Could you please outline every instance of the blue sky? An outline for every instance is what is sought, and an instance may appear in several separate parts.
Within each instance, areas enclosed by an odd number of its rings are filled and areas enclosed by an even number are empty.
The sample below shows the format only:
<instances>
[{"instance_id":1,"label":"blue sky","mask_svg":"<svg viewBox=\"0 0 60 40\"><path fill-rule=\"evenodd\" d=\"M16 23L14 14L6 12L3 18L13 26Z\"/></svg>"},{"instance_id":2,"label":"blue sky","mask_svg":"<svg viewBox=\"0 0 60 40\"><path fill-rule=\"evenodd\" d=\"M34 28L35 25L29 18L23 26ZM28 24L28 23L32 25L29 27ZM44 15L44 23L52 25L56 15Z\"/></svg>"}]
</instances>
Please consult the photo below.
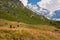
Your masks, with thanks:
<instances>
[{"instance_id":1,"label":"blue sky","mask_svg":"<svg viewBox=\"0 0 60 40\"><path fill-rule=\"evenodd\" d=\"M37 10L36 12L39 11L40 12L39 10L36 9L38 7L38 9L40 9L43 8L49 10L48 16L52 17L52 18L55 18L60 20L60 0L20 0L24 4L25 7L27 7L27 6L30 8L33 7L32 10L34 10L34 11ZM37 7L35 7L37 5L38 5ZM58 11L55 11L58 10ZM35 5L35 6L34 5ZM39 7L38 6L39 6Z\"/></svg>"},{"instance_id":2,"label":"blue sky","mask_svg":"<svg viewBox=\"0 0 60 40\"><path fill-rule=\"evenodd\" d=\"M54 0L50 2L50 0L43 0L42 2L41 0L28 0L28 4L31 4L31 5L36 5L37 3L41 1L41 5L40 5L40 3L39 4L41 7L45 8L51 11L51 12L55 11L54 13L54 16L53 13L50 13L50 15L53 15L52 18L60 19L60 10L58 10L56 11L56 9L58 9L58 7L60 7L60 4L59 4L60 3L59 0L57 1L56 0ZM50 3L48 5L46 3ZM44 1L45 1L45 4L44 4ZM57 3L58 1L59 3ZM55 4L57 4L57 6ZM54 5L55 7L53 7ZM52 10L52 8L54 9ZM51 2L52 2L52 3ZM42 6L41 5L42 5ZM47 6L46 5L47 5Z\"/></svg>"},{"instance_id":3,"label":"blue sky","mask_svg":"<svg viewBox=\"0 0 60 40\"><path fill-rule=\"evenodd\" d=\"M54 14L52 18L60 18L60 10L57 10L54 12L55 16Z\"/></svg>"},{"instance_id":4,"label":"blue sky","mask_svg":"<svg viewBox=\"0 0 60 40\"><path fill-rule=\"evenodd\" d=\"M28 4L31 3L32 5L36 5L38 1L39 2L41 0L28 0Z\"/></svg>"}]
</instances>

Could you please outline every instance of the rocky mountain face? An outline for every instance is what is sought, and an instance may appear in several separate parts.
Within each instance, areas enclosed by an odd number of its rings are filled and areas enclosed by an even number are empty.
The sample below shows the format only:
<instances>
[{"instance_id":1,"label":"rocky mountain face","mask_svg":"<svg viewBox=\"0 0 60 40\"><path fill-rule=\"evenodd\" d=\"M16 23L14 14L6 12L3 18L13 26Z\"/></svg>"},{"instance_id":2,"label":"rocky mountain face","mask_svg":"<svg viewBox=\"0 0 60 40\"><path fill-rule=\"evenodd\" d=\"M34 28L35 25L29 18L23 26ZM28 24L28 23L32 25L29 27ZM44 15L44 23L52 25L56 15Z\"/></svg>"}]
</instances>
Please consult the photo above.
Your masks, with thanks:
<instances>
[{"instance_id":1,"label":"rocky mountain face","mask_svg":"<svg viewBox=\"0 0 60 40\"><path fill-rule=\"evenodd\" d=\"M7 11L7 12L12 9L9 8L19 8L23 6L24 7L22 3L20 2L22 1L16 0L0 0L0 12L3 11Z\"/></svg>"}]
</instances>

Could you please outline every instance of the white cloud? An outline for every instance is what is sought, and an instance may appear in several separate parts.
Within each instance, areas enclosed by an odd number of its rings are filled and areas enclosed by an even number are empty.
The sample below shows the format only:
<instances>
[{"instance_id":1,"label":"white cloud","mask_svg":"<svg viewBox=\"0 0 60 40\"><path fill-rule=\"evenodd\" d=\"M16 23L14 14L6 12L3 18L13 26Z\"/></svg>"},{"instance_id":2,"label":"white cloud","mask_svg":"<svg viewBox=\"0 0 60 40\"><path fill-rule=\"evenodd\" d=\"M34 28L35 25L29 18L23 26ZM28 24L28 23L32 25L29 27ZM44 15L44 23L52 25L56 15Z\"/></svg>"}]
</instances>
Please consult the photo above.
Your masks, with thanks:
<instances>
[{"instance_id":1,"label":"white cloud","mask_svg":"<svg viewBox=\"0 0 60 40\"><path fill-rule=\"evenodd\" d=\"M54 18L55 19L51 19L53 20L60 21L60 19Z\"/></svg>"},{"instance_id":2,"label":"white cloud","mask_svg":"<svg viewBox=\"0 0 60 40\"><path fill-rule=\"evenodd\" d=\"M41 1L37 3L40 7L47 9L50 11L49 15L53 15L53 13L55 10L59 10L60 8L60 0L41 0Z\"/></svg>"},{"instance_id":3,"label":"white cloud","mask_svg":"<svg viewBox=\"0 0 60 40\"><path fill-rule=\"evenodd\" d=\"M22 5L27 6L28 0L19 0L24 4Z\"/></svg>"},{"instance_id":4,"label":"white cloud","mask_svg":"<svg viewBox=\"0 0 60 40\"><path fill-rule=\"evenodd\" d=\"M54 11L59 10L60 9L60 0L42 0L38 2L37 4L39 7L38 7L36 5L31 5L31 3L30 4L28 4L28 0L20 0L24 4L24 6L37 13L37 14L44 14L44 12L45 12L47 18L50 19L54 15ZM59 19L54 19L54 20L59 20ZM47 10L44 10L44 9L47 9ZM42 13L42 11L45 11ZM50 13L47 13L49 11ZM44 8L44 9L43 9ZM48 10L48 11L47 10ZM46 13L47 13L47 14Z\"/></svg>"}]
</instances>

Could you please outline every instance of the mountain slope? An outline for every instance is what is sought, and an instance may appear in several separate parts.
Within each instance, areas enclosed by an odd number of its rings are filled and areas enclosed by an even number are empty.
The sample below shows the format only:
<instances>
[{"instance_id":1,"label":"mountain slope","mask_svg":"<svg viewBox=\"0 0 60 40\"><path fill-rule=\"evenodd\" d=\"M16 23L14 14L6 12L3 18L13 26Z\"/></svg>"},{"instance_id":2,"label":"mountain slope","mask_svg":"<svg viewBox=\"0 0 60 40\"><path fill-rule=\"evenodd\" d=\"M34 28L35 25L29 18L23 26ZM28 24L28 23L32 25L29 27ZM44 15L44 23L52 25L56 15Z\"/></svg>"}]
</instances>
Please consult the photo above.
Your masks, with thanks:
<instances>
[{"instance_id":1,"label":"mountain slope","mask_svg":"<svg viewBox=\"0 0 60 40\"><path fill-rule=\"evenodd\" d=\"M35 14L36 14L31 11L29 9L26 8L24 8L24 6L22 5L22 3L20 3L19 1L18 2L17 1L13 1L11 2L11 0L10 1L4 1L4 3L1 3L1 6L3 6L3 7L0 7L1 9L0 9L0 18L7 19L7 20L13 20L13 21L31 22L32 23L32 22L37 22L38 23L39 22L40 16ZM32 16L35 16L32 18ZM19 5L17 3L19 3ZM16 7L16 6L18 6ZM4 8L2 9L2 8ZM2 1L3 2L3 1ZM9 3L9 4L8 3ZM11 3L11 4L10 3ZM10 4L10 5L9 4ZM20 6L19 6L20 5Z\"/></svg>"},{"instance_id":2,"label":"mountain slope","mask_svg":"<svg viewBox=\"0 0 60 40\"><path fill-rule=\"evenodd\" d=\"M22 1L16 0L7 0L3 1L5 0L0 0L0 19L4 19L12 21L22 22L30 24L44 24L56 26L57 28L60 28L59 25L60 27L59 23L60 24L59 20L58 22L56 21L49 20L44 17L45 16L38 15L30 10L24 7L22 3L20 2ZM3 2L4 2L4 3L3 4Z\"/></svg>"},{"instance_id":3,"label":"mountain slope","mask_svg":"<svg viewBox=\"0 0 60 40\"><path fill-rule=\"evenodd\" d=\"M0 40L60 40L60 21L52 21L52 20L48 20L48 19L41 15L38 15L37 14L31 11L32 11L24 7L23 4L19 0L0 0ZM10 28L10 25L12 25L13 26L13 28ZM17 27L18 24L21 26ZM3 3L3 2L5 2ZM20 24L19 23L20 23ZM59 29L58 28L59 28Z\"/></svg>"}]
</instances>

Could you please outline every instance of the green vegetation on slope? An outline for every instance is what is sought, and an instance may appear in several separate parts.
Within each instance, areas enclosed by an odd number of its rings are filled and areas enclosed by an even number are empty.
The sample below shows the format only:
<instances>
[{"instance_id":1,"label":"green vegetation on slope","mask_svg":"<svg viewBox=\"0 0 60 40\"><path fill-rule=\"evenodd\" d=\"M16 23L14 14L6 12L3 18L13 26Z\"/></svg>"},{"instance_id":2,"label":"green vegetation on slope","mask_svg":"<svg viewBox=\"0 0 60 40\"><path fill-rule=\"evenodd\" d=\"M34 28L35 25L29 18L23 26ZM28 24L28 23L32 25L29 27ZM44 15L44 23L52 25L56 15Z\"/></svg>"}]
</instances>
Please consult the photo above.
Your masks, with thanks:
<instances>
[{"instance_id":1,"label":"green vegetation on slope","mask_svg":"<svg viewBox=\"0 0 60 40\"><path fill-rule=\"evenodd\" d=\"M38 15L30 10L24 7L23 4L19 0L0 0L0 17L2 19L10 20L10 21L24 22L24 23L28 23L28 24L47 24L47 25L53 25L53 26L56 26L57 28L60 28L60 22L50 20L46 19L46 18L40 15ZM5 2L3 3L3 2ZM33 16L32 16L33 15ZM31 16L32 16L32 17Z\"/></svg>"}]
</instances>

